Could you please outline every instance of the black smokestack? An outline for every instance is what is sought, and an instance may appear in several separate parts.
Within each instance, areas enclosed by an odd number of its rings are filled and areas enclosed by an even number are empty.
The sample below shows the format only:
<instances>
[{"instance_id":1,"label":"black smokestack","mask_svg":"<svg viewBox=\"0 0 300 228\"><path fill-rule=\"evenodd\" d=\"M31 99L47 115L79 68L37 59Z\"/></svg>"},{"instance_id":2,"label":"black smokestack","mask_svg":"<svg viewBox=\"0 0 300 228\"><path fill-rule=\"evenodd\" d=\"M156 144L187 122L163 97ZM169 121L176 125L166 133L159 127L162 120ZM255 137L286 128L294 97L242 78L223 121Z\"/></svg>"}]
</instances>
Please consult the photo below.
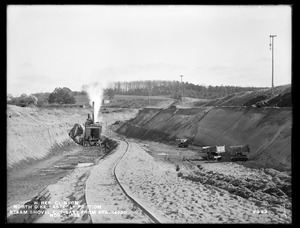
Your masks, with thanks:
<instances>
[{"instance_id":1,"label":"black smokestack","mask_svg":"<svg viewBox=\"0 0 300 228\"><path fill-rule=\"evenodd\" d=\"M93 110L92 115L92 120L94 124L94 102L92 102L92 106Z\"/></svg>"}]
</instances>

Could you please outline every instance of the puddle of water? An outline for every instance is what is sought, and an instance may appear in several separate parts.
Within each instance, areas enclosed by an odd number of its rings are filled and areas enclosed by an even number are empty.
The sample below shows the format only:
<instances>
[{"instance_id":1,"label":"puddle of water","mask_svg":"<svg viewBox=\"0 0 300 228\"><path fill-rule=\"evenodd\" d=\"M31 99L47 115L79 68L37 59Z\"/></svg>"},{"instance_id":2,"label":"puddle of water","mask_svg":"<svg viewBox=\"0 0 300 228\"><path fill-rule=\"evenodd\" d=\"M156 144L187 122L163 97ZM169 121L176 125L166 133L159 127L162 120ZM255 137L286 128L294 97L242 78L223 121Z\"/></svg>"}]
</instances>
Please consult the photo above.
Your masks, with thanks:
<instances>
[{"instance_id":1,"label":"puddle of water","mask_svg":"<svg viewBox=\"0 0 300 228\"><path fill-rule=\"evenodd\" d=\"M93 165L95 163L78 163L77 167L88 167Z\"/></svg>"},{"instance_id":2,"label":"puddle of water","mask_svg":"<svg viewBox=\"0 0 300 228\"><path fill-rule=\"evenodd\" d=\"M75 165L57 165L52 167L55 167L53 168L60 169L74 169L75 167Z\"/></svg>"}]
</instances>

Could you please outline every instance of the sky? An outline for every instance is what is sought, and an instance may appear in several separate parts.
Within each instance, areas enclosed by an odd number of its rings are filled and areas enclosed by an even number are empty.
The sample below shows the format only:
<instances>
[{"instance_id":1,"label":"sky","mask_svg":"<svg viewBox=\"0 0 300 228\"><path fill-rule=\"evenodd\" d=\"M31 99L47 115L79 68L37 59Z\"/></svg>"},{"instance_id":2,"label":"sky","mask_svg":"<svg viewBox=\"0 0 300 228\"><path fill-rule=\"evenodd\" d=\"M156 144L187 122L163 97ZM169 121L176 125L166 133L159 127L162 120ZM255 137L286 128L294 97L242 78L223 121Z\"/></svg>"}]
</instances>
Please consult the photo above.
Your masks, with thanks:
<instances>
[{"instance_id":1,"label":"sky","mask_svg":"<svg viewBox=\"0 0 300 228\"><path fill-rule=\"evenodd\" d=\"M154 5L49 5L7 5L7 92L17 97L23 93L29 94L37 92L51 92L57 87L67 87L74 91L81 91L82 85L96 82L105 84L115 81L150 80L181 80L180 75L183 75L183 81L200 85L218 85L270 87L272 78L272 52L270 48L270 35L278 35L274 39L274 86L291 84L291 20L292 8L288 5L236 5L228 6L212 5L166 5L162 6Z\"/></svg>"}]
</instances>

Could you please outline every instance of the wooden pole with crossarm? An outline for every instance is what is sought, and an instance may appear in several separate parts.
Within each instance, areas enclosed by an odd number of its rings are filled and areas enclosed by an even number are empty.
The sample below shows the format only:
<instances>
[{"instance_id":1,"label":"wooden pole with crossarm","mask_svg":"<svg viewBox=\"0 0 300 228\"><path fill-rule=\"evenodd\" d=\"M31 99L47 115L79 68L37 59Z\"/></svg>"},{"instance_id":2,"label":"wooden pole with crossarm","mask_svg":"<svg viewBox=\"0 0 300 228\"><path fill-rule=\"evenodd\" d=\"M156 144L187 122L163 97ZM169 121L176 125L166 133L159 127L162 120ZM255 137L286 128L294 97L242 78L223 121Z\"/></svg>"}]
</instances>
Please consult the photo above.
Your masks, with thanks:
<instances>
[{"instance_id":1,"label":"wooden pole with crossarm","mask_svg":"<svg viewBox=\"0 0 300 228\"><path fill-rule=\"evenodd\" d=\"M182 94L181 99L183 103L183 95L184 97L183 90L184 92L182 80L183 75L180 75L181 79L182 89Z\"/></svg>"},{"instance_id":2,"label":"wooden pole with crossarm","mask_svg":"<svg viewBox=\"0 0 300 228\"><path fill-rule=\"evenodd\" d=\"M270 35L270 50L272 50L272 91L273 93L274 83L274 37L278 36L276 35Z\"/></svg>"}]
</instances>

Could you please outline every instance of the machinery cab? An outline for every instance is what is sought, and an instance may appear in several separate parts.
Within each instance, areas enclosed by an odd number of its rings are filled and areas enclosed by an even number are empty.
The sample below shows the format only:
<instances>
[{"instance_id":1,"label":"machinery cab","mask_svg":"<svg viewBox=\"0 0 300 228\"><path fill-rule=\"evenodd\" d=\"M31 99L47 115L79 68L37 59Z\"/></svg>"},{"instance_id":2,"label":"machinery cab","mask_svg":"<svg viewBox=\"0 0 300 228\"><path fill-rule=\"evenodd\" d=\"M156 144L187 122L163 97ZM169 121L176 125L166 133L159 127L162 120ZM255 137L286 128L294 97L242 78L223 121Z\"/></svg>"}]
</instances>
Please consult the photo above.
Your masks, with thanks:
<instances>
[{"instance_id":1,"label":"machinery cab","mask_svg":"<svg viewBox=\"0 0 300 228\"><path fill-rule=\"evenodd\" d=\"M247 152L245 153L250 153L250 150L249 145L241 145L239 146L232 146L230 147L231 151L231 161L235 162L236 161L246 161L248 160L248 156L245 154L243 153Z\"/></svg>"},{"instance_id":2,"label":"machinery cab","mask_svg":"<svg viewBox=\"0 0 300 228\"><path fill-rule=\"evenodd\" d=\"M88 117L85 123L85 129L83 143L84 146L89 146L100 145L101 143L100 139L102 131L102 127L100 123L98 122L94 123L94 114L91 119L90 114L88 114ZM94 101L93 103L93 109L94 107Z\"/></svg>"},{"instance_id":3,"label":"machinery cab","mask_svg":"<svg viewBox=\"0 0 300 228\"><path fill-rule=\"evenodd\" d=\"M85 145L89 145L91 146L99 144L100 146L100 138L102 130L102 126L97 122L98 123L87 125L85 127L85 133L84 137Z\"/></svg>"},{"instance_id":4,"label":"machinery cab","mask_svg":"<svg viewBox=\"0 0 300 228\"><path fill-rule=\"evenodd\" d=\"M216 146L206 146L201 148L203 153L205 153L205 156L203 158L206 160L215 160L217 161L221 159L222 157L220 156L220 152L218 151Z\"/></svg>"},{"instance_id":5,"label":"machinery cab","mask_svg":"<svg viewBox=\"0 0 300 228\"><path fill-rule=\"evenodd\" d=\"M188 139L177 139L178 143L178 147L182 147L187 148L188 146Z\"/></svg>"},{"instance_id":6,"label":"machinery cab","mask_svg":"<svg viewBox=\"0 0 300 228\"><path fill-rule=\"evenodd\" d=\"M208 152L207 154L208 160L220 160L221 158L221 156L216 152Z\"/></svg>"}]
</instances>

